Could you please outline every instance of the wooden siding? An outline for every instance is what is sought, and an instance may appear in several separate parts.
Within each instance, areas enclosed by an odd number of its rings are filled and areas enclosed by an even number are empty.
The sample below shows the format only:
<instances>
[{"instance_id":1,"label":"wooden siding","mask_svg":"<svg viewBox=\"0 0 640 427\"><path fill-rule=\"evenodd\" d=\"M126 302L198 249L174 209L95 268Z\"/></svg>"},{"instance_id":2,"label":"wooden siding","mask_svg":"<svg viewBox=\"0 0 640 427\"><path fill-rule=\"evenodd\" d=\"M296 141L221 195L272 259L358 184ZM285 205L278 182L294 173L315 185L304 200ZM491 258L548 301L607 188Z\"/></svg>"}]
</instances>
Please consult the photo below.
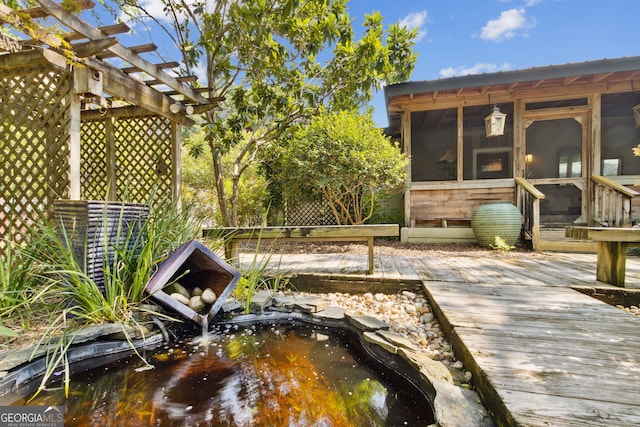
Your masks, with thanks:
<instances>
[{"instance_id":1,"label":"wooden siding","mask_svg":"<svg viewBox=\"0 0 640 427\"><path fill-rule=\"evenodd\" d=\"M470 220L474 209L481 204L489 202L504 201L513 203L515 199L515 189L511 187L501 187L497 188L483 187L482 188L444 189L430 189L411 190L410 194L411 200L411 222L419 226L421 222L427 222L443 220Z\"/></svg>"},{"instance_id":2,"label":"wooden siding","mask_svg":"<svg viewBox=\"0 0 640 427\"><path fill-rule=\"evenodd\" d=\"M636 197L631 199L631 220L637 222L639 221L640 217L640 197ZM638 192L640 192L640 186L630 186L630 188Z\"/></svg>"}]
</instances>

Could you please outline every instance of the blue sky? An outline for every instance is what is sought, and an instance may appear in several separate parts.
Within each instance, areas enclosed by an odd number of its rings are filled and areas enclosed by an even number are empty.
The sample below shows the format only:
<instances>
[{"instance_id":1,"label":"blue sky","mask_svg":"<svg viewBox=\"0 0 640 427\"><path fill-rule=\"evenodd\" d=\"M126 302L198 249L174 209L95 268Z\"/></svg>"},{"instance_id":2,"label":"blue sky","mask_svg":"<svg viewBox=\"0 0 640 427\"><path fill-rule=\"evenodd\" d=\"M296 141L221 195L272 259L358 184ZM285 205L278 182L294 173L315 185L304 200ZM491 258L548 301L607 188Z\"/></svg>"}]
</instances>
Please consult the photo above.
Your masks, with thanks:
<instances>
[{"instance_id":1,"label":"blue sky","mask_svg":"<svg viewBox=\"0 0 640 427\"><path fill-rule=\"evenodd\" d=\"M521 69L525 68L640 55L640 0L611 0L607 2L599 0L351 0L348 5L356 26L361 25L362 17L374 10L380 11L388 23L400 22L412 28L418 28L419 37L413 49L419 56L411 81L431 80L454 76ZM381 128L387 126L386 109L381 91L371 102L375 109L374 119Z\"/></svg>"},{"instance_id":2,"label":"blue sky","mask_svg":"<svg viewBox=\"0 0 640 427\"><path fill-rule=\"evenodd\" d=\"M378 9L384 17L387 24L398 22L411 28L417 28L418 34L414 50L419 56L411 81L431 80L454 76L521 69L525 68L640 55L640 0L611 0L607 2L600 0L350 0L348 6L356 31L361 30L364 15ZM387 127L386 110L381 90L370 104L375 108L374 119L378 126ZM161 21L164 14L159 0L140 0ZM154 40L159 47L158 53L175 60L176 54L168 52L166 43ZM136 26L134 39L137 44L147 35L143 28ZM157 33L150 38L159 38Z\"/></svg>"}]
</instances>

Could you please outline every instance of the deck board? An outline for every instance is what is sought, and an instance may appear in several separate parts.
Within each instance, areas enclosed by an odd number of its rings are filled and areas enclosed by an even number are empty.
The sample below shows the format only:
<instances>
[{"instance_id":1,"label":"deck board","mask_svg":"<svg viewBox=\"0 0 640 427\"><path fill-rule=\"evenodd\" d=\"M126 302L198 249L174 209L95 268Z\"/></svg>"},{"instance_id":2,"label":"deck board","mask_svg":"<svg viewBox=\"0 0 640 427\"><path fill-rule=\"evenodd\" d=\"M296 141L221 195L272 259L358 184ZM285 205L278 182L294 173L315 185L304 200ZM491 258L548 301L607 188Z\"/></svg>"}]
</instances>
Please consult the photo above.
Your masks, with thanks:
<instances>
[{"instance_id":1,"label":"deck board","mask_svg":"<svg viewBox=\"0 0 640 427\"><path fill-rule=\"evenodd\" d=\"M289 274L314 274L368 281L421 280L434 311L452 343L456 355L473 374L475 385L485 404L494 414L498 424L530 426L565 426L640 425L640 319L575 290L570 287L606 288L607 285L595 280L596 254L544 253L534 258L418 256L400 257L376 255L374 276L366 273L367 259L366 255L324 254L292 255L271 258L268 270ZM640 260L636 257L628 257L626 282L629 287L640 287Z\"/></svg>"},{"instance_id":2,"label":"deck board","mask_svg":"<svg viewBox=\"0 0 640 427\"><path fill-rule=\"evenodd\" d=\"M508 422L510 417L518 425L571 425L565 421L570 420L578 425L602 425L603 419L594 416L594 408L602 414L607 412L610 421L619 425L640 425L640 351L640 344L636 338L640 330L640 319L567 287L530 285L511 286L500 283L452 283L430 282L425 285L431 298L447 321L453 333L454 348L467 355L464 362L475 372L489 379L492 388L480 393L486 396L496 392L510 413L503 416L503 421ZM541 401L543 405L553 407L553 413L531 406L531 401ZM625 408L614 414L608 412L612 402Z\"/></svg>"}]
</instances>

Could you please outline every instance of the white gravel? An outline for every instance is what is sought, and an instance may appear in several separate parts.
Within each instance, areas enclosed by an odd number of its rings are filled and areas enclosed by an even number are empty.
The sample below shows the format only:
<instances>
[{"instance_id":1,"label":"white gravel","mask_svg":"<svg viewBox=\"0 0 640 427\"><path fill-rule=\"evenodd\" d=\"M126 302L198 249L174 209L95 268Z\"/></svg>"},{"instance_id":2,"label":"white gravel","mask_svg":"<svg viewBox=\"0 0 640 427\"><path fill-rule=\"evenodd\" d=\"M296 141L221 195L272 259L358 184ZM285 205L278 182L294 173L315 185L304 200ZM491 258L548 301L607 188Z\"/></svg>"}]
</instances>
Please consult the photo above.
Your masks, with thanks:
<instances>
[{"instance_id":1,"label":"white gravel","mask_svg":"<svg viewBox=\"0 0 640 427\"><path fill-rule=\"evenodd\" d=\"M640 316L640 309L638 306L634 306L634 305L628 307L621 305L620 305L615 306L619 309L624 311L635 316Z\"/></svg>"},{"instance_id":2,"label":"white gravel","mask_svg":"<svg viewBox=\"0 0 640 427\"><path fill-rule=\"evenodd\" d=\"M463 363L455 359L451 346L445 337L438 322L435 318L425 296L414 292L404 291L398 294L368 293L361 295L355 295L344 293L328 293L318 294L298 293L302 296L311 296L323 298L333 305L340 306L353 313L373 316L387 323L391 331L399 334L412 341L419 351L426 353L430 358L461 371L463 377L466 382L471 381L471 374L463 370Z\"/></svg>"}]
</instances>

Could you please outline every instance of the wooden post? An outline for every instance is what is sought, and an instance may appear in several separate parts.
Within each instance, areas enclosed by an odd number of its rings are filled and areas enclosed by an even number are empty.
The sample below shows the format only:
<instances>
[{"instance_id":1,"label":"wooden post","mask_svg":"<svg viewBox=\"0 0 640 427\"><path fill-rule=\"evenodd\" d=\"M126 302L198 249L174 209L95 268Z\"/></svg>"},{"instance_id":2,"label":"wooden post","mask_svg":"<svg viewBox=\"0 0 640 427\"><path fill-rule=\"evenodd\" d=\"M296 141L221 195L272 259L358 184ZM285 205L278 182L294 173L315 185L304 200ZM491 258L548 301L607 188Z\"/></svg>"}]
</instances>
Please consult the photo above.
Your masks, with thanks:
<instances>
[{"instance_id":1,"label":"wooden post","mask_svg":"<svg viewBox=\"0 0 640 427\"><path fill-rule=\"evenodd\" d=\"M601 173L602 140L601 136L602 128L602 114L601 109L602 105L600 93L594 93L591 98L591 128L590 139L591 141L589 162L587 171L583 171L583 176L587 176L600 175ZM582 194L584 204L586 202L586 210L582 213L586 215L587 225L591 226L596 225L593 218L604 218L598 211L598 198L596 193L600 186L588 178L586 186Z\"/></svg>"},{"instance_id":2,"label":"wooden post","mask_svg":"<svg viewBox=\"0 0 640 427\"><path fill-rule=\"evenodd\" d=\"M403 112L401 115L402 130L401 135L404 153L407 159L411 158L411 112ZM411 227L411 189L412 183L411 178L412 174L411 165L411 161L408 161L405 169L409 183L404 193L404 227Z\"/></svg>"},{"instance_id":3,"label":"wooden post","mask_svg":"<svg viewBox=\"0 0 640 427\"><path fill-rule=\"evenodd\" d=\"M459 105L457 109L457 135L456 142L457 146L456 155L456 181L463 181L464 177L463 173L464 171L464 166L463 162L464 158L464 121L463 106Z\"/></svg>"},{"instance_id":4,"label":"wooden post","mask_svg":"<svg viewBox=\"0 0 640 427\"><path fill-rule=\"evenodd\" d=\"M69 140L69 178L70 182L69 193L69 199L74 200L80 200L81 196L81 106L79 95L74 94L70 94L70 117ZM76 72L73 77L76 78Z\"/></svg>"},{"instance_id":5,"label":"wooden post","mask_svg":"<svg viewBox=\"0 0 640 427\"><path fill-rule=\"evenodd\" d=\"M117 200L117 189L116 166L116 147L114 130L116 117L110 117L105 120L106 148L106 182L108 190L107 199L113 201Z\"/></svg>"},{"instance_id":6,"label":"wooden post","mask_svg":"<svg viewBox=\"0 0 640 427\"><path fill-rule=\"evenodd\" d=\"M603 282L612 284L617 286L624 287L625 282L626 264L626 251L628 244L627 242L619 242L599 241L598 244L596 279Z\"/></svg>"},{"instance_id":7,"label":"wooden post","mask_svg":"<svg viewBox=\"0 0 640 427\"><path fill-rule=\"evenodd\" d=\"M179 203L181 199L181 150L180 129L180 125L172 121L171 124L171 132L172 146L171 153L172 175L172 197L174 201Z\"/></svg>"},{"instance_id":8,"label":"wooden post","mask_svg":"<svg viewBox=\"0 0 640 427\"><path fill-rule=\"evenodd\" d=\"M533 250L537 250L539 248L540 234L540 199L536 197L532 197L532 208L531 217L532 225L531 229L532 237L532 244Z\"/></svg>"},{"instance_id":9,"label":"wooden post","mask_svg":"<svg viewBox=\"0 0 640 427\"><path fill-rule=\"evenodd\" d=\"M369 236L367 240L368 240L368 274L373 274L374 272L374 238L373 236Z\"/></svg>"},{"instance_id":10,"label":"wooden post","mask_svg":"<svg viewBox=\"0 0 640 427\"><path fill-rule=\"evenodd\" d=\"M224 240L225 256L228 262L234 266L239 267L240 265L239 253L239 249L240 241L234 240L232 236L231 238L225 238Z\"/></svg>"}]
</instances>

